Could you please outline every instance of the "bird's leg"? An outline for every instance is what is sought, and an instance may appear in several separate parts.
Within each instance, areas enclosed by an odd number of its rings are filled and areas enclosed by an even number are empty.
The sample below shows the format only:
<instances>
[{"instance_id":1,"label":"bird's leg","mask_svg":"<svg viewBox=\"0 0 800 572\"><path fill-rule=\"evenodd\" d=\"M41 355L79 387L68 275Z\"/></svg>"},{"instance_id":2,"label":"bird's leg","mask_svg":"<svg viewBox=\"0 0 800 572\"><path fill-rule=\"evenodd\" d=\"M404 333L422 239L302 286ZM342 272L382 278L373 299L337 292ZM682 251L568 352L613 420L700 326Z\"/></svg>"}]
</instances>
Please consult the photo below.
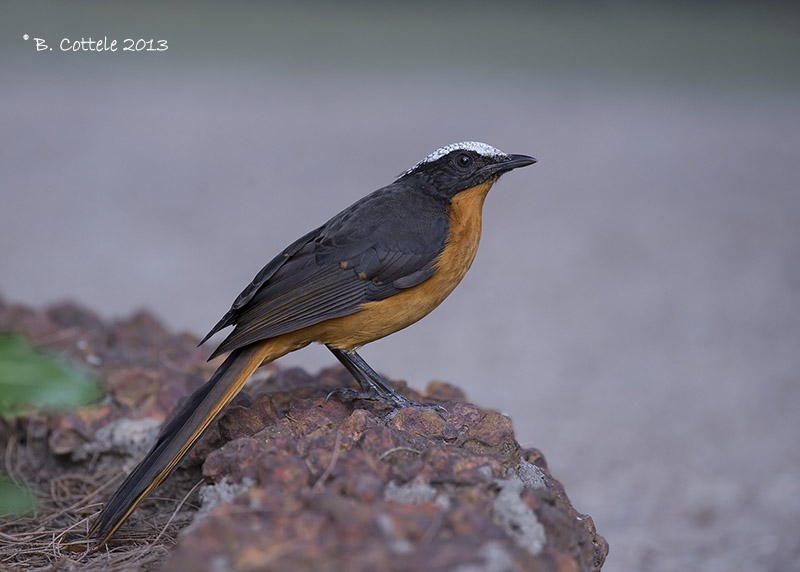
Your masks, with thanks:
<instances>
[{"instance_id":1,"label":"bird's leg","mask_svg":"<svg viewBox=\"0 0 800 572\"><path fill-rule=\"evenodd\" d=\"M339 394L346 399L368 399L378 401L395 411L405 407L430 408L444 411L443 406L418 403L408 399L398 393L394 388L369 366L365 360L354 351L348 352L344 350L328 347L334 355L353 376L362 388L361 392L344 387L333 391L328 395Z\"/></svg>"}]
</instances>

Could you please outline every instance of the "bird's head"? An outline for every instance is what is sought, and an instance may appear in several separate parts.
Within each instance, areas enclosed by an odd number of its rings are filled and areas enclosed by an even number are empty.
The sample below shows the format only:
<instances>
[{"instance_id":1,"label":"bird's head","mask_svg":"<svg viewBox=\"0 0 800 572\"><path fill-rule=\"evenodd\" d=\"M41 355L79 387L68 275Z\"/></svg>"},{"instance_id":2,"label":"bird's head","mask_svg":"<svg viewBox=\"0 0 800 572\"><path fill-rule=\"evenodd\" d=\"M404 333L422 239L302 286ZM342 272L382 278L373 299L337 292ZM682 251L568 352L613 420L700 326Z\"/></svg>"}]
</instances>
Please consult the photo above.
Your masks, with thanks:
<instances>
[{"instance_id":1,"label":"bird's head","mask_svg":"<svg viewBox=\"0 0 800 572\"><path fill-rule=\"evenodd\" d=\"M535 158L525 155L507 154L492 146L480 142L470 141L447 145L433 152L405 172L397 181L415 179L431 192L448 199L460 192L486 182L494 182L503 174L513 169L530 165L537 162Z\"/></svg>"}]
</instances>

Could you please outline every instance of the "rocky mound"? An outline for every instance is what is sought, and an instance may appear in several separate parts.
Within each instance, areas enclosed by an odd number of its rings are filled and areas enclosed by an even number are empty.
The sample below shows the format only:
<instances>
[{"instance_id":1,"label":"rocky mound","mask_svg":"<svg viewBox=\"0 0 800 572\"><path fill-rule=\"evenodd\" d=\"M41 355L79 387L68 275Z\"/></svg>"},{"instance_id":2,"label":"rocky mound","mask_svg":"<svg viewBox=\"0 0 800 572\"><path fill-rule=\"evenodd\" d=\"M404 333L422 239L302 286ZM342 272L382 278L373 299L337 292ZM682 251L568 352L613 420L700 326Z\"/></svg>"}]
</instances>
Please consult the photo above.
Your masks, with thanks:
<instances>
[{"instance_id":1,"label":"rocky mound","mask_svg":"<svg viewBox=\"0 0 800 572\"><path fill-rule=\"evenodd\" d=\"M404 409L390 419L366 401L343 402L326 396L335 388L356 385L341 367L327 369L314 376L297 369L262 368L167 482L131 518L100 552L84 538L90 522L121 478L148 449L160 426L180 400L208 377L216 365L204 362L209 350L197 349L195 336L171 334L145 312L122 321L105 322L85 309L67 303L41 311L0 302L0 331L18 331L35 346L64 357L88 371L104 386L106 398L75 412L24 415L4 423L1 437L5 454L2 470L30 486L42 499L36 516L0 524L0 566L22 571L56 564L61 570L127 569L200 570L530 570L553 571L599 570L609 549L588 516L576 512L537 449L522 449L515 439L510 418L467 402L461 390L447 384L432 382L421 396L399 382L395 387L410 398L443 404L447 411Z\"/></svg>"}]
</instances>

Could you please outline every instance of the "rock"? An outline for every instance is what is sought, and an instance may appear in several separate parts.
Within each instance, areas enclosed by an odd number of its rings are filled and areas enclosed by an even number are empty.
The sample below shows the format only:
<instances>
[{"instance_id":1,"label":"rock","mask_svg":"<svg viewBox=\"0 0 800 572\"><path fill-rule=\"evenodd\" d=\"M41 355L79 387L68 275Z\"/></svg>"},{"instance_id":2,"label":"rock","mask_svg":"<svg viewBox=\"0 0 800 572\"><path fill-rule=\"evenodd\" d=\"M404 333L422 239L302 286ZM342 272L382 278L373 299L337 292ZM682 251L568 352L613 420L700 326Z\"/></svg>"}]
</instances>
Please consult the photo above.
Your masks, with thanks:
<instances>
[{"instance_id":1,"label":"rock","mask_svg":"<svg viewBox=\"0 0 800 572\"><path fill-rule=\"evenodd\" d=\"M499 570L579 571L600 570L609 548L589 517L576 511L538 450L519 447L510 418L467 402L462 391L451 385L433 381L421 396L401 383L396 388L415 401L429 397L447 410L403 409L387 422L375 404L363 401L345 402L327 396L333 388L355 385L343 368L329 368L314 376L298 369L281 370L273 365L256 375L160 491L158 497L182 498L200 477L206 482L199 496L204 516L186 528L160 568L168 571L343 570L457 570L463 572ZM47 417L49 455L78 465L99 456L118 467L143 451L142 436L151 437L176 405L211 374L215 365L204 363L209 350L196 350L194 336L171 334L145 312L110 324L82 308L67 303L41 312L0 302L0 329L19 331L35 345L63 354L101 379L108 395L101 403ZM159 531L176 506L158 499L149 502L166 509L149 512L148 519L131 519L114 538L114 551L125 550L133 533L161 539ZM175 522L186 522L198 509L185 505Z\"/></svg>"}]
</instances>

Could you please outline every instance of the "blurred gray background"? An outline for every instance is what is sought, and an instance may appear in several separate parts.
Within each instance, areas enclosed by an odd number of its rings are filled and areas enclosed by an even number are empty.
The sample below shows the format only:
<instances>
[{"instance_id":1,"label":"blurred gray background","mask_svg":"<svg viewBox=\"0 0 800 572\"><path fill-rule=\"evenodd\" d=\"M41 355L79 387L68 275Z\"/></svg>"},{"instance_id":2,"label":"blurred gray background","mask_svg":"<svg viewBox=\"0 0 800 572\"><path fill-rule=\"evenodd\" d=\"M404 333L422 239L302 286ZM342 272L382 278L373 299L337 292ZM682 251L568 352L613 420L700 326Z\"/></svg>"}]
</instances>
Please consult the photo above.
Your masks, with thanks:
<instances>
[{"instance_id":1,"label":"blurred gray background","mask_svg":"<svg viewBox=\"0 0 800 572\"><path fill-rule=\"evenodd\" d=\"M294 239L448 142L474 139L539 158L538 165L505 176L486 200L483 244L470 274L440 309L418 324L361 352L378 370L422 388L433 378L464 386L473 402L509 413L522 443L541 448L579 510L591 514L612 548L605 571L800 571L800 184L800 18L791 3L401 3L392 7L323 3L279 7L266 3L1 2L0 9L0 293L8 300L39 305L72 298L110 318L149 308L174 329L205 334L264 263ZM162 53L60 52L59 41L87 37L166 39L169 49ZM330 353L317 346L280 360L312 370L334 363ZM42 38L54 50L37 52L32 38Z\"/></svg>"}]
</instances>

